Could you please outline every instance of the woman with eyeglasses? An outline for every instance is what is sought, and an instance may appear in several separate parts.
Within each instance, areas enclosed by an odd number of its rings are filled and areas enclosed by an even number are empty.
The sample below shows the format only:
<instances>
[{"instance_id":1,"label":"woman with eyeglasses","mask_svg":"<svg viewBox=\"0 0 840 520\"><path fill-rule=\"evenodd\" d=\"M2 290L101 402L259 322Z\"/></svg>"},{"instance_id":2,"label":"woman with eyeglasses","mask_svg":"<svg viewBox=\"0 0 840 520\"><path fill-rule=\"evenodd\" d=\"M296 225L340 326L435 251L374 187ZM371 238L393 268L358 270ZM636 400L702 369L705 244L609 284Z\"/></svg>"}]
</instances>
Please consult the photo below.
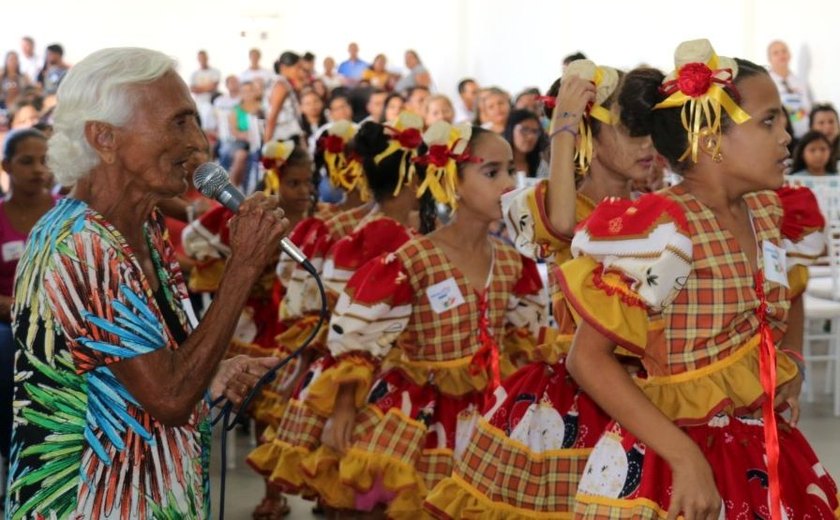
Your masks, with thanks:
<instances>
[{"instance_id":1,"label":"woman with eyeglasses","mask_svg":"<svg viewBox=\"0 0 840 520\"><path fill-rule=\"evenodd\" d=\"M502 136L509 142L513 150L513 160L517 175L524 174L525 177L546 177L548 172L548 166L541 158L543 150L546 146L547 142L546 136L537 114L529 110L518 109L511 112Z\"/></svg>"}]
</instances>

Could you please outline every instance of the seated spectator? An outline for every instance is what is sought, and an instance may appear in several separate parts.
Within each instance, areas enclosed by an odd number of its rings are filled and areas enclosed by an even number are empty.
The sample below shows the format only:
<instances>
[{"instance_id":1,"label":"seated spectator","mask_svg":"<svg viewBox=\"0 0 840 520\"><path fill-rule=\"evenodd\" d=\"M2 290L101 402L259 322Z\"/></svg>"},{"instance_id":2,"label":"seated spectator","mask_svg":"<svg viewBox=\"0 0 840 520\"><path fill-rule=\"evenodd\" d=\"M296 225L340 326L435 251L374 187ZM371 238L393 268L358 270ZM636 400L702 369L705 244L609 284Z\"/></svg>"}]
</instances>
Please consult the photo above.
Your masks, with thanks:
<instances>
[{"instance_id":1,"label":"seated spectator","mask_svg":"<svg viewBox=\"0 0 840 520\"><path fill-rule=\"evenodd\" d=\"M338 74L346 78L346 82L352 85L356 84L361 79L364 72L370 65L358 57L359 48L357 44L354 42L349 44L348 48L349 58L340 64L338 68Z\"/></svg>"},{"instance_id":2,"label":"seated spectator","mask_svg":"<svg viewBox=\"0 0 840 520\"><path fill-rule=\"evenodd\" d=\"M327 120L324 100L312 88L302 90L300 96L302 117L301 115L301 126L304 136L307 141L316 133L318 129L327 124Z\"/></svg>"},{"instance_id":3,"label":"seated spectator","mask_svg":"<svg viewBox=\"0 0 840 520\"><path fill-rule=\"evenodd\" d=\"M5 461L9 460L9 447L12 424L13 359L15 349L13 345L11 329L11 309L13 302L13 282L18 261L23 253L29 232L38 220L54 206L55 200L49 192L54 180L46 164L47 141L44 135L32 128L10 132L4 141L2 168L9 176L10 191L6 198L0 199L0 244L2 251L0 262L0 451Z\"/></svg>"},{"instance_id":4,"label":"seated spectator","mask_svg":"<svg viewBox=\"0 0 840 520\"><path fill-rule=\"evenodd\" d=\"M37 55L35 51L35 43L33 38L29 36L24 36L21 40L21 53L19 57L21 67L21 71L28 79L30 84L36 84L43 64L42 58Z\"/></svg>"},{"instance_id":5,"label":"seated spectator","mask_svg":"<svg viewBox=\"0 0 840 520\"><path fill-rule=\"evenodd\" d=\"M384 90L391 90L393 86L393 75L387 69L387 60L384 54L378 54L369 68L364 71L361 77L362 80L367 82L373 87Z\"/></svg>"},{"instance_id":6,"label":"seated spectator","mask_svg":"<svg viewBox=\"0 0 840 520\"><path fill-rule=\"evenodd\" d=\"M455 123L472 122L476 119L476 104L479 87L475 80L469 78L465 78L460 81L458 85L458 97L455 101Z\"/></svg>"},{"instance_id":7,"label":"seated spectator","mask_svg":"<svg viewBox=\"0 0 840 520\"><path fill-rule=\"evenodd\" d=\"M311 84L316 79L315 70L315 56L312 52L306 51L301 58L301 83L297 85L298 89L302 88Z\"/></svg>"},{"instance_id":8,"label":"seated spectator","mask_svg":"<svg viewBox=\"0 0 840 520\"><path fill-rule=\"evenodd\" d=\"M448 97L443 95L433 95L428 98L425 103L424 116L424 124L428 127L438 121L444 121L451 124L454 119L454 108Z\"/></svg>"},{"instance_id":9,"label":"seated spectator","mask_svg":"<svg viewBox=\"0 0 840 520\"><path fill-rule=\"evenodd\" d=\"M408 90L405 95L405 102L404 109L421 116L421 118L424 114L426 101L430 95L429 89L422 86L416 86Z\"/></svg>"},{"instance_id":10,"label":"seated spectator","mask_svg":"<svg viewBox=\"0 0 840 520\"><path fill-rule=\"evenodd\" d=\"M22 72L19 60L18 55L15 51L8 51L5 57L4 66L0 75L0 99L4 102L5 106L10 106L14 104L20 92L31 84L28 78Z\"/></svg>"},{"instance_id":11,"label":"seated spectator","mask_svg":"<svg viewBox=\"0 0 840 520\"><path fill-rule=\"evenodd\" d=\"M264 92L271 87L273 81L274 75L270 70L264 68L260 65L261 55L261 51L255 47L249 50L249 68L242 72L239 76L239 82L251 82L258 86L260 91Z\"/></svg>"},{"instance_id":12,"label":"seated spectator","mask_svg":"<svg viewBox=\"0 0 840 520\"><path fill-rule=\"evenodd\" d=\"M349 96L343 92L334 92L329 101L327 111L328 120L331 122L342 121L353 121L353 111Z\"/></svg>"},{"instance_id":13,"label":"seated spectator","mask_svg":"<svg viewBox=\"0 0 840 520\"><path fill-rule=\"evenodd\" d=\"M240 88L240 101L230 112L227 118L228 128L232 142L228 152L232 157L232 162L230 168L230 179L232 184L239 187L245 193L251 193L255 186L255 179L246 179L249 163L255 161L260 145L260 139L258 131L258 120L262 115L262 105L257 88L250 82L244 82Z\"/></svg>"},{"instance_id":14,"label":"seated spectator","mask_svg":"<svg viewBox=\"0 0 840 520\"><path fill-rule=\"evenodd\" d=\"M329 56L324 59L323 63L324 73L318 78L322 83L325 88L324 92L319 92L323 100L327 97L329 92L336 88L343 86L345 82L345 78L335 70L335 60Z\"/></svg>"},{"instance_id":15,"label":"seated spectator","mask_svg":"<svg viewBox=\"0 0 840 520\"><path fill-rule=\"evenodd\" d=\"M371 120L370 121L378 122L382 119L384 112L386 100L388 98L388 94L385 90L374 88L369 92L365 106L365 108L367 115L363 121Z\"/></svg>"},{"instance_id":16,"label":"seated spectator","mask_svg":"<svg viewBox=\"0 0 840 520\"><path fill-rule=\"evenodd\" d=\"M56 94L59 85L70 68L63 60L64 51L62 46L58 44L52 44L47 47L44 65L38 77L38 82L42 85L44 93L48 95Z\"/></svg>"},{"instance_id":17,"label":"seated spectator","mask_svg":"<svg viewBox=\"0 0 840 520\"><path fill-rule=\"evenodd\" d=\"M513 151L513 161L517 174L526 177L543 177L548 175L548 165L541 159L542 151L547 147L547 140L538 115L528 110L518 109L510 113L503 136L511 146Z\"/></svg>"},{"instance_id":18,"label":"seated spectator","mask_svg":"<svg viewBox=\"0 0 840 520\"><path fill-rule=\"evenodd\" d=\"M496 87L492 87L485 89L484 95L480 97L479 114L482 119L480 123L483 128L490 130L498 134L502 134L506 126L508 117L511 109L510 96L504 91Z\"/></svg>"},{"instance_id":19,"label":"seated spectator","mask_svg":"<svg viewBox=\"0 0 840 520\"><path fill-rule=\"evenodd\" d=\"M838 172L836 162L832 160L833 156L829 139L821 132L812 130L806 133L799 141L793 157L792 171L794 175L811 175L815 176L834 175Z\"/></svg>"},{"instance_id":20,"label":"seated spectator","mask_svg":"<svg viewBox=\"0 0 840 520\"><path fill-rule=\"evenodd\" d=\"M538 114L540 106L540 100L539 98L541 94L539 89L535 87L531 87L524 90L517 95L514 102L514 109L522 109L530 111Z\"/></svg>"},{"instance_id":21,"label":"seated spectator","mask_svg":"<svg viewBox=\"0 0 840 520\"><path fill-rule=\"evenodd\" d=\"M431 88L432 80L428 71L422 63L417 53L413 50L407 50L405 53L405 65L408 71L406 75L397 82L394 89L399 92L405 92L416 87L425 87L427 90Z\"/></svg>"},{"instance_id":22,"label":"seated spectator","mask_svg":"<svg viewBox=\"0 0 840 520\"><path fill-rule=\"evenodd\" d=\"M809 115L810 129L822 132L832 144L832 162L836 163L840 158L840 122L837 111L830 103L814 105Z\"/></svg>"},{"instance_id":23,"label":"seated spectator","mask_svg":"<svg viewBox=\"0 0 840 520\"><path fill-rule=\"evenodd\" d=\"M38 107L39 104L31 101L21 100L11 109L9 118L11 130L30 128L39 122L40 118L40 113Z\"/></svg>"},{"instance_id":24,"label":"seated spectator","mask_svg":"<svg viewBox=\"0 0 840 520\"><path fill-rule=\"evenodd\" d=\"M405 103L404 99L398 92L391 92L386 98L384 104L384 109L381 117L379 121L381 123L391 123L395 122L399 114L403 110Z\"/></svg>"}]
</instances>

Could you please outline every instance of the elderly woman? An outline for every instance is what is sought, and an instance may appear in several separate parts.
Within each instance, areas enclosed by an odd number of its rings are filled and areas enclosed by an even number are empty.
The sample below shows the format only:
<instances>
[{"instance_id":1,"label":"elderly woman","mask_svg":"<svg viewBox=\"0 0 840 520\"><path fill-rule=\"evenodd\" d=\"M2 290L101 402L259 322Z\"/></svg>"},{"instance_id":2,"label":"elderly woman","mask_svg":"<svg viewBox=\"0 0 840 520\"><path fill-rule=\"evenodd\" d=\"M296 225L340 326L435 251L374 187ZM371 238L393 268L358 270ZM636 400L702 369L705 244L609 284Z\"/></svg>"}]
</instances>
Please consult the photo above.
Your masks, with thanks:
<instances>
[{"instance_id":1,"label":"elderly woman","mask_svg":"<svg viewBox=\"0 0 840 520\"><path fill-rule=\"evenodd\" d=\"M275 200L259 194L247 199L230 225L231 254L217 297L200 324L195 321L175 254L167 238L156 204L184 192L190 172L200 162L207 144L197 122L196 109L186 85L175 72L173 60L158 52L128 48L99 50L76 65L61 83L53 137L49 140L48 163L59 182L74 189L33 228L17 272L13 320L14 338L18 348L7 518L206 518L209 514L209 447L208 400L224 394L238 402L270 365L272 360L239 358L221 362L249 290L275 253L288 224Z\"/></svg>"}]
</instances>

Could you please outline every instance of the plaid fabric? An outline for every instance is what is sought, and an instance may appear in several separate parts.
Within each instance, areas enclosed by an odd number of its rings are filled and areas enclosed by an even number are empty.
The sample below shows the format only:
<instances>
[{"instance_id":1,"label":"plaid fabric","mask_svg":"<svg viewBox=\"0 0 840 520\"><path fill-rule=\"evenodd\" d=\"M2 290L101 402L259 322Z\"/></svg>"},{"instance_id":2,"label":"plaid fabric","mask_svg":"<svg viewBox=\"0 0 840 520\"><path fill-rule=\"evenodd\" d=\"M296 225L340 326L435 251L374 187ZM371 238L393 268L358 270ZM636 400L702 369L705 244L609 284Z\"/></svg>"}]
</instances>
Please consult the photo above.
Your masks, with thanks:
<instances>
[{"instance_id":1,"label":"plaid fabric","mask_svg":"<svg viewBox=\"0 0 840 520\"><path fill-rule=\"evenodd\" d=\"M414 466L419 457L423 444L423 439L426 433L426 429L421 423L414 421L408 421L395 408L386 412L370 431L366 432L353 446L366 452L380 454L394 458L409 466Z\"/></svg>"},{"instance_id":2,"label":"plaid fabric","mask_svg":"<svg viewBox=\"0 0 840 520\"><path fill-rule=\"evenodd\" d=\"M354 230L364 217L370 213L372 208L370 204L365 204L346 211L343 211L326 220L326 225L331 235L337 238L345 236Z\"/></svg>"},{"instance_id":3,"label":"plaid fabric","mask_svg":"<svg viewBox=\"0 0 840 520\"><path fill-rule=\"evenodd\" d=\"M545 453L543 457L535 457L521 444L513 443L500 432L482 419L478 423L469 445L462 459L457 465L455 472L489 500L528 511L551 513L571 512L573 505L573 500L580 477L591 449L575 449L558 452Z\"/></svg>"},{"instance_id":4,"label":"plaid fabric","mask_svg":"<svg viewBox=\"0 0 840 520\"><path fill-rule=\"evenodd\" d=\"M648 352L667 352L667 359L661 360L672 374L698 369L727 356L758 332L759 322L755 312L760 302L754 288L753 271L734 236L720 227L713 213L692 196L678 186L661 193L683 206L693 244L693 267L685 287L662 313L666 321L664 339L668 349L649 346ZM775 193L767 191L744 196L752 216L756 236L757 260L759 266L763 266L761 242L767 240L781 247L779 227L782 215L781 205ZM768 307L768 318L778 334L784 330L789 306L786 288L771 282L765 282Z\"/></svg>"},{"instance_id":5,"label":"plaid fabric","mask_svg":"<svg viewBox=\"0 0 840 520\"><path fill-rule=\"evenodd\" d=\"M276 440L295 446L303 447L311 451L320 445L320 440L326 418L317 415L300 401L295 399L290 399L276 429L277 433Z\"/></svg>"},{"instance_id":6,"label":"plaid fabric","mask_svg":"<svg viewBox=\"0 0 840 520\"><path fill-rule=\"evenodd\" d=\"M426 237L420 236L409 242L395 254L403 266L414 292L411 315L407 328L397 340L397 345L411 360L448 361L472 356L480 347L477 337L480 314L479 310L480 298L458 268L447 259L442 250ZM513 248L494 238L495 254L491 279L488 288L488 306L491 329L498 342L503 337L508 298L513 292L522 270L522 259ZM451 278L455 280L466 303L438 314L432 308L425 289Z\"/></svg>"},{"instance_id":7,"label":"plaid fabric","mask_svg":"<svg viewBox=\"0 0 840 520\"><path fill-rule=\"evenodd\" d=\"M424 450L421 455L416 467L418 472L423 479L427 490L431 490L440 482L447 477L451 476L454 462L452 452L448 450Z\"/></svg>"}]
</instances>

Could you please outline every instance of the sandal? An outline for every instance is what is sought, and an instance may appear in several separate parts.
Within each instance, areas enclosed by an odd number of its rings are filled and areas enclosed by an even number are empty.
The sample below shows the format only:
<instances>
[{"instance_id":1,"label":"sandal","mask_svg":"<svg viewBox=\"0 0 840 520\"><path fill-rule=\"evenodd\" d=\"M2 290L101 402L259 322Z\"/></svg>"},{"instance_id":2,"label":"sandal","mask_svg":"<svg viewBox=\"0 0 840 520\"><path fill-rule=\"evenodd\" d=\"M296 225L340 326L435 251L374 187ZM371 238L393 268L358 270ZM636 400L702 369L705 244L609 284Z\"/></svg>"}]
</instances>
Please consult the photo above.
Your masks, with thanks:
<instances>
[{"instance_id":1,"label":"sandal","mask_svg":"<svg viewBox=\"0 0 840 520\"><path fill-rule=\"evenodd\" d=\"M252 517L255 520L279 520L290 514L291 510L285 496L281 495L277 497L265 497L253 512Z\"/></svg>"}]
</instances>

